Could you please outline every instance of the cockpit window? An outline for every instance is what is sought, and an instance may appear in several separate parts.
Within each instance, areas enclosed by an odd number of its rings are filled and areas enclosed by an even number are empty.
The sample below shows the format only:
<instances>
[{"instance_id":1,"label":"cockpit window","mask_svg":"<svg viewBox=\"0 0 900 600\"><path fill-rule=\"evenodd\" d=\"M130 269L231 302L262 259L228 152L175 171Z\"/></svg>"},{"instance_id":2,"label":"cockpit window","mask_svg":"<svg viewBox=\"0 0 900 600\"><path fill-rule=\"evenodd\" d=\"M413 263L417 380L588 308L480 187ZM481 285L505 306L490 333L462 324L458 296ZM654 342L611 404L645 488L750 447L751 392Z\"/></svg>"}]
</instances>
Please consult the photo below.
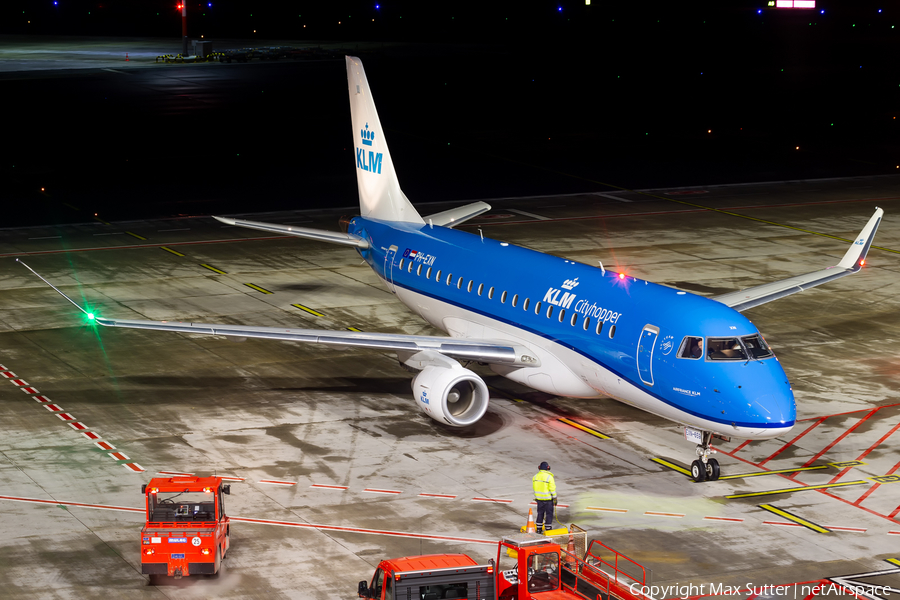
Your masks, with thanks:
<instances>
[{"instance_id":1,"label":"cockpit window","mask_svg":"<svg viewBox=\"0 0 900 600\"><path fill-rule=\"evenodd\" d=\"M683 340L678 353L678 358L698 359L704 356L703 348L704 344L702 337L696 337L686 336Z\"/></svg>"},{"instance_id":2,"label":"cockpit window","mask_svg":"<svg viewBox=\"0 0 900 600\"><path fill-rule=\"evenodd\" d=\"M773 356L774 354L763 339L761 335L757 334L756 335L748 336L741 338L742 342L753 359L759 359Z\"/></svg>"},{"instance_id":3,"label":"cockpit window","mask_svg":"<svg viewBox=\"0 0 900 600\"><path fill-rule=\"evenodd\" d=\"M706 340L706 346L707 358L712 361L737 360L749 360L742 346L737 338L720 338L708 337Z\"/></svg>"}]
</instances>

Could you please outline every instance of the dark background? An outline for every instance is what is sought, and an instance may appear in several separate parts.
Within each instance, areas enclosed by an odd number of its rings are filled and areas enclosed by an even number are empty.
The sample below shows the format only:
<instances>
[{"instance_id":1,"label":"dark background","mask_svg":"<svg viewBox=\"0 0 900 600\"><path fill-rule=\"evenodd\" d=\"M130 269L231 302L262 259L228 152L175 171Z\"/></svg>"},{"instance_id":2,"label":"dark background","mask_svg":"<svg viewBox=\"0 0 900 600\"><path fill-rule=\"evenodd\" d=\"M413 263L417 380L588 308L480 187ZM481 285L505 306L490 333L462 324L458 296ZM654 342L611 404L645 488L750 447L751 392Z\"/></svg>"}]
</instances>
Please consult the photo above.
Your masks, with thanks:
<instances>
[{"instance_id":1,"label":"dark background","mask_svg":"<svg viewBox=\"0 0 900 600\"><path fill-rule=\"evenodd\" d=\"M820 3L816 10L775 10L760 2L611 3L527 2L467 3L376 2L265 3L221 1L210 7L189 4L190 37L246 39L263 46L273 39L291 39L297 46L335 43L362 56L404 191L414 203L587 191L898 173L897 117L900 112L900 7L895 3ZM110 219L273 210L356 203L356 187L344 64L339 51L332 60L274 64L166 66L132 70L132 78L99 71L0 78L7 132L0 157L8 225L84 220L65 203ZM179 46L181 19L173 1L25 1L0 8L0 33L38 35L162 36ZM200 91L173 92L154 79L178 77L191 82L206 69Z\"/></svg>"}]
</instances>

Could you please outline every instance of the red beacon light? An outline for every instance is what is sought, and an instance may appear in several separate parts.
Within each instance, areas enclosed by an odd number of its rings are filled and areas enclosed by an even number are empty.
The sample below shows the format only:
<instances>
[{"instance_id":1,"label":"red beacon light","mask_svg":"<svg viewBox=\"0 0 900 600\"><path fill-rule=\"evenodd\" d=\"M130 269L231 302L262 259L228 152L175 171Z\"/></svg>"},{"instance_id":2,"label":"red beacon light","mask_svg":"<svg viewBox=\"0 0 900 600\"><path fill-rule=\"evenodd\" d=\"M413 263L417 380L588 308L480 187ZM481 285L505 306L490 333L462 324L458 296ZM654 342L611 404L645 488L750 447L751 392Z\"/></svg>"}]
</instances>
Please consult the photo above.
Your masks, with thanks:
<instances>
[{"instance_id":1,"label":"red beacon light","mask_svg":"<svg viewBox=\"0 0 900 600\"><path fill-rule=\"evenodd\" d=\"M866 259L861 259L860 262L860 266L864 266L866 263Z\"/></svg>"}]
</instances>

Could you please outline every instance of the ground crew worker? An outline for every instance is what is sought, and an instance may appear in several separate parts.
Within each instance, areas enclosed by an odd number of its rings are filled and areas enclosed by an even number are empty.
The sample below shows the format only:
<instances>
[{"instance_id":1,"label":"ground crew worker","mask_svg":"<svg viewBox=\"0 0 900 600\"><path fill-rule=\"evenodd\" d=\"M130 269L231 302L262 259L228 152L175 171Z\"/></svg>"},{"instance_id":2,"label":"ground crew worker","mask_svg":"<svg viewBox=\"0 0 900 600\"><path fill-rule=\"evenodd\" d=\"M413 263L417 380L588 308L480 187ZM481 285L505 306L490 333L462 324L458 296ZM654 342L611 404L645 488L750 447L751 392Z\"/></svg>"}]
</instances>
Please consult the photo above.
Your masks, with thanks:
<instances>
[{"instance_id":1,"label":"ground crew worker","mask_svg":"<svg viewBox=\"0 0 900 600\"><path fill-rule=\"evenodd\" d=\"M554 508L557 503L556 484L548 463L545 461L539 465L539 472L534 476L532 481L534 496L537 503L536 532L541 534L545 523L548 530L552 529L552 525L554 518Z\"/></svg>"}]
</instances>

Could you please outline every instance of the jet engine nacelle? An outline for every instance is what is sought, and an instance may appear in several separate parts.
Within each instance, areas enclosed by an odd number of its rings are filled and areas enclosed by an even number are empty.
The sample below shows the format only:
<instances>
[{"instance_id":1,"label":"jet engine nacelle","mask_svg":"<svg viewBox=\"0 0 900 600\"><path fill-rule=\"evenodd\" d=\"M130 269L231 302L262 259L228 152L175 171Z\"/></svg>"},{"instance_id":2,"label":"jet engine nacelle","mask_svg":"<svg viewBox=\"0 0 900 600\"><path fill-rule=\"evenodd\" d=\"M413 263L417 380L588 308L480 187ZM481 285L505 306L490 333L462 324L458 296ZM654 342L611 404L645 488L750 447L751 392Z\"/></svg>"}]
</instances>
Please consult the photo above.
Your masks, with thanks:
<instances>
[{"instance_id":1,"label":"jet engine nacelle","mask_svg":"<svg viewBox=\"0 0 900 600\"><path fill-rule=\"evenodd\" d=\"M431 365L424 368L412 381L412 388L416 402L420 409L434 420L456 427L461 427L474 424L485 414L489 401L489 394L486 384L477 374L457 364L451 368Z\"/></svg>"}]
</instances>

